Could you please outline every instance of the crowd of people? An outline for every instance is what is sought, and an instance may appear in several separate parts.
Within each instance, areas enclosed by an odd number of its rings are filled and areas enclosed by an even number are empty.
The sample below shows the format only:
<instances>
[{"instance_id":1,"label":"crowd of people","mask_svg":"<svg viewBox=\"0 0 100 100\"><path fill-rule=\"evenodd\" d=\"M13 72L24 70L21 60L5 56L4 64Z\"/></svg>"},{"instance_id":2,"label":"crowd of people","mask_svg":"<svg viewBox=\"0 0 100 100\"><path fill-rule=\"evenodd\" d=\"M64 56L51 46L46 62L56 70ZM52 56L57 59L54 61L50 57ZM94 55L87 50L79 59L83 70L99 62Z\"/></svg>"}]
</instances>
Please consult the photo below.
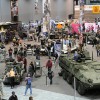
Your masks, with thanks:
<instances>
[{"instance_id":1,"label":"crowd of people","mask_svg":"<svg viewBox=\"0 0 100 100\"><path fill-rule=\"evenodd\" d=\"M39 46L40 45L36 45L29 47L26 45L28 44L23 43L21 39L16 37L13 37L12 41L13 45L12 43L13 46L9 46L11 47L8 49L9 58L11 58L15 57L17 63L18 62L22 62L23 66L24 66L24 70L26 74L25 80L26 84L26 87L24 95L28 94L27 93L27 90L30 89L30 95L32 95L32 77L33 77L35 72L36 72L35 66L33 61L32 60L28 66L27 53L28 48L35 49L34 50L34 56L35 56L37 60L42 60L40 59L41 53L41 48L45 48L46 54L48 57L48 61L47 59L46 65L45 65L48 70L47 72L47 76L50 80L50 85L54 84L53 83L54 71L53 73L52 66L53 68L52 55L55 59L54 63L56 63L56 61L59 55L55 51L54 45L52 40L50 43L49 39L44 40L46 41L46 42L42 44ZM59 36L62 37L54 41L56 42L58 41L63 42L64 45L66 45L68 53L69 55L71 52L71 48L73 48L76 44L77 39L79 39L79 36L75 35L76 34L72 35L74 34L69 34L67 28L64 35L65 36ZM14 80L15 74L13 69L10 70L11 83L10 81L11 88L14 88ZM95 45L97 53L98 58L100 55L100 43L95 44L93 41L93 46ZM12 96L10 96L9 100L18 100L18 98L14 91L12 92ZM83 46L87 44L87 39L88 37L83 35L83 42L82 46ZM38 40L40 40L40 31L36 33L38 33L37 37L35 35L35 39L33 34L33 39L36 43L36 38L38 38ZM78 53L79 52L75 52L74 56L74 60L77 61L78 61L79 58ZM33 98L31 97L29 97L29 100L33 100ZM63 41L62 39L63 37ZM39 42L41 41L37 41ZM27 69L28 67L28 71Z\"/></svg>"}]
</instances>

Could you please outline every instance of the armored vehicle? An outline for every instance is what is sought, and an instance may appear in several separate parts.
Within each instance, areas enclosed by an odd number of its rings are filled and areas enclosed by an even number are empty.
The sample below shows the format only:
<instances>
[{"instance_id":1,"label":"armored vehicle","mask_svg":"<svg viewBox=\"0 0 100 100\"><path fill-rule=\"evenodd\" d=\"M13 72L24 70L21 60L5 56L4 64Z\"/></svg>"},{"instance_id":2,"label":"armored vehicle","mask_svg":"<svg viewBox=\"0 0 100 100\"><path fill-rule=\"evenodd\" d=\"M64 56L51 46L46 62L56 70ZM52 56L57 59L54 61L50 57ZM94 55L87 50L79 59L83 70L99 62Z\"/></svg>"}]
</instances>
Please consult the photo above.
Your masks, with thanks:
<instances>
[{"instance_id":1,"label":"armored vehicle","mask_svg":"<svg viewBox=\"0 0 100 100\"><path fill-rule=\"evenodd\" d=\"M6 65L5 72L3 78L4 82L3 80L4 85L11 83L10 82L10 78L9 73L12 68L13 68L13 69L15 73L15 79L14 80L15 84L20 84L21 81L23 77L24 71L24 67L23 69L22 63L17 63L15 64L9 63Z\"/></svg>"},{"instance_id":2,"label":"armored vehicle","mask_svg":"<svg viewBox=\"0 0 100 100\"><path fill-rule=\"evenodd\" d=\"M6 57L5 60L6 63L10 62L14 62L16 60L11 57L9 58L10 57Z\"/></svg>"},{"instance_id":3,"label":"armored vehicle","mask_svg":"<svg viewBox=\"0 0 100 100\"><path fill-rule=\"evenodd\" d=\"M91 60L88 53L87 52L84 58L83 58L78 62L76 62L73 58L73 54L71 54L68 56L65 54L61 54L59 58L59 66L63 69L61 70L63 78L65 80L74 87L74 81L76 84L76 90L77 90L79 94L83 95L85 94L87 90L96 88L100 87L100 63ZM74 80L75 78L75 82Z\"/></svg>"}]
</instances>

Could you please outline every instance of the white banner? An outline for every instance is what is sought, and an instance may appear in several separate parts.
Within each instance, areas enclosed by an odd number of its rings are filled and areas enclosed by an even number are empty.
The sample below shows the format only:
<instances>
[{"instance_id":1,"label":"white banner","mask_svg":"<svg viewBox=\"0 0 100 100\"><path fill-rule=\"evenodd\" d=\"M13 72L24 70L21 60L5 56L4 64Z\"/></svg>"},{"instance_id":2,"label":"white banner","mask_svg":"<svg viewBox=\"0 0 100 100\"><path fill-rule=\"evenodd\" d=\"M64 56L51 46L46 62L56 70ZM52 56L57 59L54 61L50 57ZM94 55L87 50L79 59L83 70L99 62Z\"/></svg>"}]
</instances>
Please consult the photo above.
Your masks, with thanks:
<instances>
[{"instance_id":1,"label":"white banner","mask_svg":"<svg viewBox=\"0 0 100 100\"><path fill-rule=\"evenodd\" d=\"M88 32L92 32L92 29L95 33L97 31L96 26L96 24L94 23L85 23L85 31Z\"/></svg>"},{"instance_id":2,"label":"white banner","mask_svg":"<svg viewBox=\"0 0 100 100\"><path fill-rule=\"evenodd\" d=\"M96 5L84 5L84 10L88 11L92 11L92 7ZM78 11L76 10L80 10L80 6L78 5L79 6L75 6L75 10Z\"/></svg>"},{"instance_id":3,"label":"white banner","mask_svg":"<svg viewBox=\"0 0 100 100\"><path fill-rule=\"evenodd\" d=\"M43 14L45 11L46 6L48 6L50 10L50 0L43 0L42 5L43 5L42 8L43 6L42 10L43 8Z\"/></svg>"}]
</instances>

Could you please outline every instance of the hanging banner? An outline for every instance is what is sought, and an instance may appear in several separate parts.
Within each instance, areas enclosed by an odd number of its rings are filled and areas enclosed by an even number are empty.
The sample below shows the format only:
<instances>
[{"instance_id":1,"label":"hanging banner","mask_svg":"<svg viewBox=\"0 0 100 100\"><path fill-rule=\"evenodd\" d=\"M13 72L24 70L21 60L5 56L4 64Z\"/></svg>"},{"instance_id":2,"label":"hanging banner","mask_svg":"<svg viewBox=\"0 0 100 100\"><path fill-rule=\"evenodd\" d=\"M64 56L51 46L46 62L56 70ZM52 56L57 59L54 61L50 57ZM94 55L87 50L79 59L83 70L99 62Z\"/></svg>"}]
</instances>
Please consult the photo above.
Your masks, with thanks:
<instances>
[{"instance_id":1,"label":"hanging banner","mask_svg":"<svg viewBox=\"0 0 100 100\"><path fill-rule=\"evenodd\" d=\"M94 23L85 23L85 32L92 32L92 31L96 32L96 24Z\"/></svg>"},{"instance_id":2,"label":"hanging banner","mask_svg":"<svg viewBox=\"0 0 100 100\"><path fill-rule=\"evenodd\" d=\"M11 20L15 22L19 21L18 20L18 0L13 0L15 1L11 1Z\"/></svg>"},{"instance_id":3,"label":"hanging banner","mask_svg":"<svg viewBox=\"0 0 100 100\"><path fill-rule=\"evenodd\" d=\"M43 9L43 12L44 14L48 12L50 12L50 6L49 8L50 4L50 0L43 0L43 7L42 5Z\"/></svg>"}]
</instances>

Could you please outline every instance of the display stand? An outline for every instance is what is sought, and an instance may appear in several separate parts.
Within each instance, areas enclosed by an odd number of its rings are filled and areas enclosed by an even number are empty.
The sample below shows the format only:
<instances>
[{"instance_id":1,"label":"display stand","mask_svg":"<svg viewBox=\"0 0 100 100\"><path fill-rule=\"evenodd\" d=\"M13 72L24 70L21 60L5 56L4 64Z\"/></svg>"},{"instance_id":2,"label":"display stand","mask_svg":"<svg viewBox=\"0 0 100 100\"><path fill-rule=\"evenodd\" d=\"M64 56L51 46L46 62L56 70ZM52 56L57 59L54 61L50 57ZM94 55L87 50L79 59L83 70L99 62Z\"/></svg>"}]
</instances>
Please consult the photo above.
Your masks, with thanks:
<instances>
[{"instance_id":1,"label":"display stand","mask_svg":"<svg viewBox=\"0 0 100 100\"><path fill-rule=\"evenodd\" d=\"M34 63L35 67L35 77L37 78L41 76L41 70L42 72L41 67L40 60L38 60L36 59Z\"/></svg>"}]
</instances>

